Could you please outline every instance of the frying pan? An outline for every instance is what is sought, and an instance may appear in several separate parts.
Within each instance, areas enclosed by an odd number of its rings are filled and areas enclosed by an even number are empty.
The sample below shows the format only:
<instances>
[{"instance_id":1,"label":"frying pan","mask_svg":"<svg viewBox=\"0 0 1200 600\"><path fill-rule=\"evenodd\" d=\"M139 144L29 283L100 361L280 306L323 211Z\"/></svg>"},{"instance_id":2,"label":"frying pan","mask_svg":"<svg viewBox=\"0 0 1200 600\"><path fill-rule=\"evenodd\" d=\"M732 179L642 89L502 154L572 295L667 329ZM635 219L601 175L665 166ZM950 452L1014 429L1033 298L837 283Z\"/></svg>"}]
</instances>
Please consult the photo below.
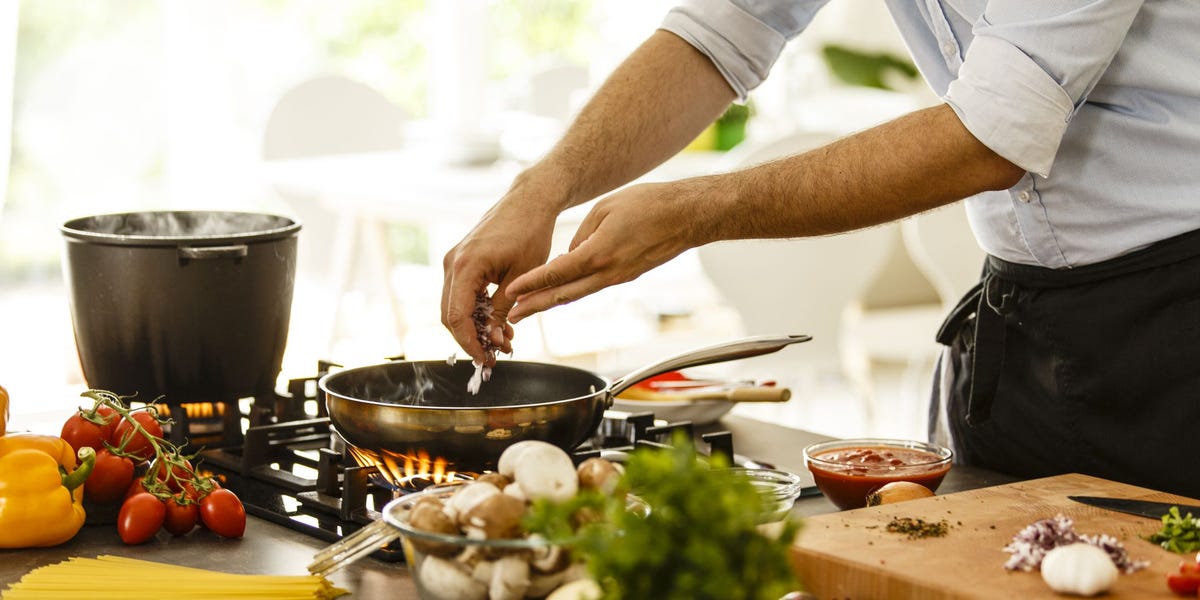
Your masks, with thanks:
<instances>
[{"instance_id":1,"label":"frying pan","mask_svg":"<svg viewBox=\"0 0 1200 600\"><path fill-rule=\"evenodd\" d=\"M583 369L539 362L499 361L476 396L465 390L474 368L468 361L401 361L346 369L324 376L317 384L324 394L332 425L348 444L364 450L410 456L420 451L452 461L458 469L482 469L492 466L506 447L523 440L543 440L570 452L593 434L616 395L638 382L663 372L776 352L786 346L812 339L806 335L750 337L686 352L646 366L613 381Z\"/></svg>"}]
</instances>

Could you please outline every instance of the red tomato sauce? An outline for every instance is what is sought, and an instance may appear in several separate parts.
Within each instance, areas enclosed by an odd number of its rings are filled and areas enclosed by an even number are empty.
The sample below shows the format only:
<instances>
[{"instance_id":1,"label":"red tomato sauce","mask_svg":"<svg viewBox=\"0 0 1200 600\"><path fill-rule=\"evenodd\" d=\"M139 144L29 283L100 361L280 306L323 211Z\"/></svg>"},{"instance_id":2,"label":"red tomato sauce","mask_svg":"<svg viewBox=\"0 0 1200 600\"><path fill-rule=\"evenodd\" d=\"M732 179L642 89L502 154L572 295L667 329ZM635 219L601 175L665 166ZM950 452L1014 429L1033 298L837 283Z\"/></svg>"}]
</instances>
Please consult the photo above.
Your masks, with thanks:
<instances>
[{"instance_id":1,"label":"red tomato sauce","mask_svg":"<svg viewBox=\"0 0 1200 600\"><path fill-rule=\"evenodd\" d=\"M809 467L817 484L828 499L843 510L865 506L867 495L886 484L895 481L907 481L920 484L935 491L950 468L950 461L944 461L934 453L918 449L875 446L866 447L834 449L819 453L814 456L820 463L810 461Z\"/></svg>"}]
</instances>

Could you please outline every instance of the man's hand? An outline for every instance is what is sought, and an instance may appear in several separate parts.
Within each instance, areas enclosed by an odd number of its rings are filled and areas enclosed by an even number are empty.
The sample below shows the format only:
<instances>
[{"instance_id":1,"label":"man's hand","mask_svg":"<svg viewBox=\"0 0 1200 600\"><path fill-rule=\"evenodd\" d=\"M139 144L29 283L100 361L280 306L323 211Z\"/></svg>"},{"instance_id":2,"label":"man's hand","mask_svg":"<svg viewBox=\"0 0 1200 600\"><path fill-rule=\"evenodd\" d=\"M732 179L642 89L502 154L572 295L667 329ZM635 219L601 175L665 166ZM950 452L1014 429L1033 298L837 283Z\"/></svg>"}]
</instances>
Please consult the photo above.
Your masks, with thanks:
<instances>
[{"instance_id":1,"label":"man's hand","mask_svg":"<svg viewBox=\"0 0 1200 600\"><path fill-rule=\"evenodd\" d=\"M586 202L634 180L682 149L725 110L735 94L709 59L679 37L661 30L656 32L614 71L583 109L553 150L520 176L510 191L444 259L445 277L442 299L442 320L460 345L475 360L483 362L486 354L477 340L472 317L477 292L497 283L493 301L492 340L509 352L512 329L505 323L516 295L505 292L512 281L529 270L544 264L548 256L554 222L561 210ZM659 235L651 223L637 223L641 209L613 203L615 220L599 207L590 217L572 246L571 261L611 257L609 245L624 246L623 236L636 235L634 228L647 228L645 243ZM654 264L660 264L681 250L669 244L666 250L651 243L641 247L647 267L627 265L621 274L600 273L601 277L634 278ZM597 239L580 252L579 248L594 231ZM587 294L608 284L586 283ZM566 293L584 293L571 288Z\"/></svg>"},{"instance_id":2,"label":"man's hand","mask_svg":"<svg viewBox=\"0 0 1200 600\"><path fill-rule=\"evenodd\" d=\"M571 243L569 252L512 280L507 287L508 300L517 304L506 314L512 323L549 308L571 302L610 286L630 281L673 258L685 250L703 242L699 232L704 230L708 214L695 208L705 204L695 199L703 187L693 179L679 182L635 185L617 192L598 202L583 221Z\"/></svg>"},{"instance_id":3,"label":"man's hand","mask_svg":"<svg viewBox=\"0 0 1200 600\"><path fill-rule=\"evenodd\" d=\"M492 297L494 310L488 329L491 341L505 353L512 353L513 330L506 320L513 303L505 291L512 280L532 268L543 264L547 259L557 213L546 209L541 196L546 190L530 183L519 181L444 258L444 283L441 301L442 322L473 360L490 367L496 361L480 344L473 316L477 293L485 291L491 283L499 286Z\"/></svg>"}]
</instances>

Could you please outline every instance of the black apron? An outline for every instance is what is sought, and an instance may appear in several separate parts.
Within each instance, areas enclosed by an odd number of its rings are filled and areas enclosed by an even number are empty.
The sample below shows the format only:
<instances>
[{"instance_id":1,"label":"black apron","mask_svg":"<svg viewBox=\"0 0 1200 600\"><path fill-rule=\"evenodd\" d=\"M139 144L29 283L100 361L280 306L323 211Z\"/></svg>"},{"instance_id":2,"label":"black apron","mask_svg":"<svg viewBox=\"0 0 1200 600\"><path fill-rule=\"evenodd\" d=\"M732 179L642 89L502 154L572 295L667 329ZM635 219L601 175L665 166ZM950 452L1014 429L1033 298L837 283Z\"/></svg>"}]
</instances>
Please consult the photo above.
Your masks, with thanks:
<instances>
[{"instance_id":1,"label":"black apron","mask_svg":"<svg viewBox=\"0 0 1200 600\"><path fill-rule=\"evenodd\" d=\"M1074 269L1058 270L1011 263L988 256L982 281L959 303L938 332L938 341L947 346L935 376L929 435L948 430L957 461L1027 478L1076 472L1200 498L1200 234L1197 230L1115 259Z\"/></svg>"}]
</instances>

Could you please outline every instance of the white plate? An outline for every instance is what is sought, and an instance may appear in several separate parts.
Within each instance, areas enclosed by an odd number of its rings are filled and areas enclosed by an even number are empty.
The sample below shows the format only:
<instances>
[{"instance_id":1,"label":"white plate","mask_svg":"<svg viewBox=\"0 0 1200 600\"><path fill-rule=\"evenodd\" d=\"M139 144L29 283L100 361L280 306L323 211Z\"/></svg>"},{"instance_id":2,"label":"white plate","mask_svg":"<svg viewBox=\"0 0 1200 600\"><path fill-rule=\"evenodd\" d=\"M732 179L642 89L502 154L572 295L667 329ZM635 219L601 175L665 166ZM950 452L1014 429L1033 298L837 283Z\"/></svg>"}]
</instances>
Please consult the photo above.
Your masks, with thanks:
<instances>
[{"instance_id":1,"label":"white plate","mask_svg":"<svg viewBox=\"0 0 1200 600\"><path fill-rule=\"evenodd\" d=\"M735 403L723 400L668 401L650 400L626 400L618 397L614 399L612 409L629 413L650 412L654 413L655 418L665 420L669 422L690 421L694 424L699 425L715 422L727 413L734 407Z\"/></svg>"}]
</instances>

